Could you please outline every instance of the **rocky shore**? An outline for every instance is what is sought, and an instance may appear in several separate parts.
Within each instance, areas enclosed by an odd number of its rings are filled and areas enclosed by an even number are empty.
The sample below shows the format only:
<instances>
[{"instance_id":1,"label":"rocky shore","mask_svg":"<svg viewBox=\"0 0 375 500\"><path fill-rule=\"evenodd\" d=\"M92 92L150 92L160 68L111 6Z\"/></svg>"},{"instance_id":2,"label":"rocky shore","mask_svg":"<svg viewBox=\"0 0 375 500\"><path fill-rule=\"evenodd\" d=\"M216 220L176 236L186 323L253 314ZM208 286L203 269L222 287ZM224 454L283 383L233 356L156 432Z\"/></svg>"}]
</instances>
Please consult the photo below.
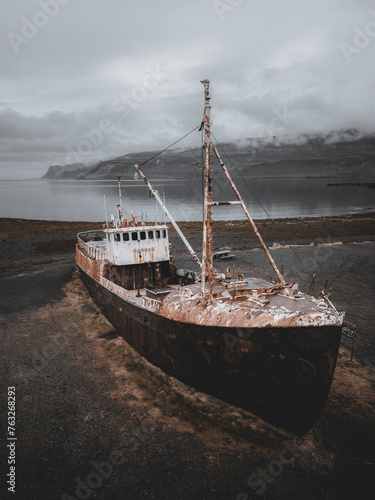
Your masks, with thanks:
<instances>
[{"instance_id":1,"label":"rocky shore","mask_svg":"<svg viewBox=\"0 0 375 500\"><path fill-rule=\"evenodd\" d=\"M16 494L7 491L6 476L9 468L4 426L0 463L3 474L0 497L26 500L63 499L207 499L335 499L372 498L375 485L375 340L374 332L375 272L375 213L363 215L270 221L258 221L258 227L286 279L296 281L305 292L315 271L318 284L333 282L333 302L357 328L353 357L351 361L352 340L343 338L332 388L325 407L316 425L302 439L276 428L248 413L192 389L165 374L145 361L120 338L89 297L75 271L74 252L76 233L98 227L97 223L0 219L0 330L1 415L7 415L6 401L7 387L14 387L16 394ZM272 271L245 221L214 222L214 249L231 248L237 272L268 278L272 277ZM177 266L193 268L194 264L175 233L170 231ZM200 223L182 223L181 228L194 248L200 249Z\"/></svg>"}]
</instances>

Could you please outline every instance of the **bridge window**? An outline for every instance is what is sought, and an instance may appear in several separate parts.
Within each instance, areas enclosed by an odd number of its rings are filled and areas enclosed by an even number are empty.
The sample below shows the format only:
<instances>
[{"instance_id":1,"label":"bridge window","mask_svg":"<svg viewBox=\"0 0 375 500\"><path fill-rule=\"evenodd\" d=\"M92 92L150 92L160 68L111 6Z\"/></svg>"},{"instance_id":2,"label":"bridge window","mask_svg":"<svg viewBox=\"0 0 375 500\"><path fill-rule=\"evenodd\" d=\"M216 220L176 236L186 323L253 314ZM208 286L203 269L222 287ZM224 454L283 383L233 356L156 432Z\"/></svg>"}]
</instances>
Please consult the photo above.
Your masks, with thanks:
<instances>
[{"instance_id":1,"label":"bridge window","mask_svg":"<svg viewBox=\"0 0 375 500\"><path fill-rule=\"evenodd\" d=\"M149 239L153 239L154 235L153 236L153 231L148 231L148 237Z\"/></svg>"},{"instance_id":2,"label":"bridge window","mask_svg":"<svg viewBox=\"0 0 375 500\"><path fill-rule=\"evenodd\" d=\"M160 239L160 232L161 231L157 230L155 232L155 237L156 239Z\"/></svg>"},{"instance_id":3,"label":"bridge window","mask_svg":"<svg viewBox=\"0 0 375 500\"><path fill-rule=\"evenodd\" d=\"M108 239L108 241L111 241L111 234L108 233L107 235Z\"/></svg>"},{"instance_id":4,"label":"bridge window","mask_svg":"<svg viewBox=\"0 0 375 500\"><path fill-rule=\"evenodd\" d=\"M123 233L123 241L129 241L129 233Z\"/></svg>"},{"instance_id":5,"label":"bridge window","mask_svg":"<svg viewBox=\"0 0 375 500\"><path fill-rule=\"evenodd\" d=\"M166 230L163 230L163 238L166 238Z\"/></svg>"},{"instance_id":6,"label":"bridge window","mask_svg":"<svg viewBox=\"0 0 375 500\"><path fill-rule=\"evenodd\" d=\"M115 241L120 242L121 238L121 235L118 233L116 233L115 236Z\"/></svg>"},{"instance_id":7,"label":"bridge window","mask_svg":"<svg viewBox=\"0 0 375 500\"><path fill-rule=\"evenodd\" d=\"M137 241L138 239L138 233L136 232L132 232L132 239L133 241Z\"/></svg>"},{"instance_id":8,"label":"bridge window","mask_svg":"<svg viewBox=\"0 0 375 500\"><path fill-rule=\"evenodd\" d=\"M140 238L141 240L145 240L146 238L146 233L145 231L141 231L140 234Z\"/></svg>"}]
</instances>

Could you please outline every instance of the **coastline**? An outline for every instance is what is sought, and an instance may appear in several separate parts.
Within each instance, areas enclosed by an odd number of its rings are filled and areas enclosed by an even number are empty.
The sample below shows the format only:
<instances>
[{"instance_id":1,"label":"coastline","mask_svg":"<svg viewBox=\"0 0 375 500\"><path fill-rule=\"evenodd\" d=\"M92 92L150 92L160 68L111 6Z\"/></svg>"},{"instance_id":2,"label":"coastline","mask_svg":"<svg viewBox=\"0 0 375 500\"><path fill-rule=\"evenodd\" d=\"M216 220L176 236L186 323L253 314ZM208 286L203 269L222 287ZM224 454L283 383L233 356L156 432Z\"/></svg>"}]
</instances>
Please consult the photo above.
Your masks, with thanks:
<instances>
[{"instance_id":1,"label":"coastline","mask_svg":"<svg viewBox=\"0 0 375 500\"><path fill-rule=\"evenodd\" d=\"M255 220L256 224L266 243L270 245L286 243L295 244L329 242L334 240L351 241L362 241L368 238L372 241L375 237L375 212L370 212L366 214L356 214L337 216L309 217L305 218L261 219ZM22 244L17 246L15 254L19 256L30 255L42 255L68 253L74 253L77 232L101 228L103 223L99 222L75 221L41 220L12 218L0 218L0 240L3 246L3 250L0 260L0 266L4 264L4 260L11 262L14 255L13 249L10 257L7 245L7 239L11 237L12 247L22 240ZM218 249L225 245L233 249L240 247L247 247L252 248L259 245L247 220L213 221L213 249ZM201 221L183 221L178 223L181 229L187 238L198 250L201 246ZM170 239L174 248L179 251L185 248L169 222L170 229ZM17 258L17 262L23 259Z\"/></svg>"}]
</instances>

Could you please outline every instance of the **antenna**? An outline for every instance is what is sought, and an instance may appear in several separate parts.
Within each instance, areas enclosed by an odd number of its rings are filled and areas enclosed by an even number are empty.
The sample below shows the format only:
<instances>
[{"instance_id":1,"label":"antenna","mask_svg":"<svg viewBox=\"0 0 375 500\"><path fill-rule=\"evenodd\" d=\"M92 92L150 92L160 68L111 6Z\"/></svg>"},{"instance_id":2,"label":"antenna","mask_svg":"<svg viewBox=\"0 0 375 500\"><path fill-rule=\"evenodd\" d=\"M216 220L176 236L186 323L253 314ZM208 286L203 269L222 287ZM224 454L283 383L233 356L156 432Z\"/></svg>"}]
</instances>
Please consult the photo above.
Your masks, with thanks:
<instances>
[{"instance_id":1,"label":"antenna","mask_svg":"<svg viewBox=\"0 0 375 500\"><path fill-rule=\"evenodd\" d=\"M120 220L121 221L123 217L122 214L122 200L121 183L121 177L118 177L118 183L119 199L118 212Z\"/></svg>"},{"instance_id":2,"label":"antenna","mask_svg":"<svg viewBox=\"0 0 375 500\"><path fill-rule=\"evenodd\" d=\"M108 222L107 211L106 200L106 196L104 192L103 195L104 206L105 216L105 220L106 226L108 226Z\"/></svg>"},{"instance_id":3,"label":"antenna","mask_svg":"<svg viewBox=\"0 0 375 500\"><path fill-rule=\"evenodd\" d=\"M165 193L163 190L163 202L164 206L166 204ZM165 215L165 212L162 213L161 222L163 223Z\"/></svg>"}]
</instances>

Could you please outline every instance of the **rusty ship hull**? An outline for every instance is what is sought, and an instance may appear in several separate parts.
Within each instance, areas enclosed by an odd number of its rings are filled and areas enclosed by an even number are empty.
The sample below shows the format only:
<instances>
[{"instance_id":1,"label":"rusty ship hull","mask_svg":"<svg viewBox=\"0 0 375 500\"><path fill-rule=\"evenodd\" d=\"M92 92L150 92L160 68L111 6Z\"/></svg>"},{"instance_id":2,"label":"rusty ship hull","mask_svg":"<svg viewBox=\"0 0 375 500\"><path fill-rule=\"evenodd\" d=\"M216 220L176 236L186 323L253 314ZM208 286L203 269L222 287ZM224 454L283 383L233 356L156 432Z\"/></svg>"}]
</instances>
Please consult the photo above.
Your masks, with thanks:
<instances>
[{"instance_id":1,"label":"rusty ship hull","mask_svg":"<svg viewBox=\"0 0 375 500\"><path fill-rule=\"evenodd\" d=\"M274 425L286 428L298 435L303 435L315 422L323 408L331 385L341 336L341 327L328 325L318 326L240 328L236 327L204 325L170 319L119 296L118 289L100 283L100 279L94 270L99 271L97 263L77 248L77 261L79 272L90 294L119 334L145 358L168 374L197 389L256 414Z\"/></svg>"}]
</instances>

